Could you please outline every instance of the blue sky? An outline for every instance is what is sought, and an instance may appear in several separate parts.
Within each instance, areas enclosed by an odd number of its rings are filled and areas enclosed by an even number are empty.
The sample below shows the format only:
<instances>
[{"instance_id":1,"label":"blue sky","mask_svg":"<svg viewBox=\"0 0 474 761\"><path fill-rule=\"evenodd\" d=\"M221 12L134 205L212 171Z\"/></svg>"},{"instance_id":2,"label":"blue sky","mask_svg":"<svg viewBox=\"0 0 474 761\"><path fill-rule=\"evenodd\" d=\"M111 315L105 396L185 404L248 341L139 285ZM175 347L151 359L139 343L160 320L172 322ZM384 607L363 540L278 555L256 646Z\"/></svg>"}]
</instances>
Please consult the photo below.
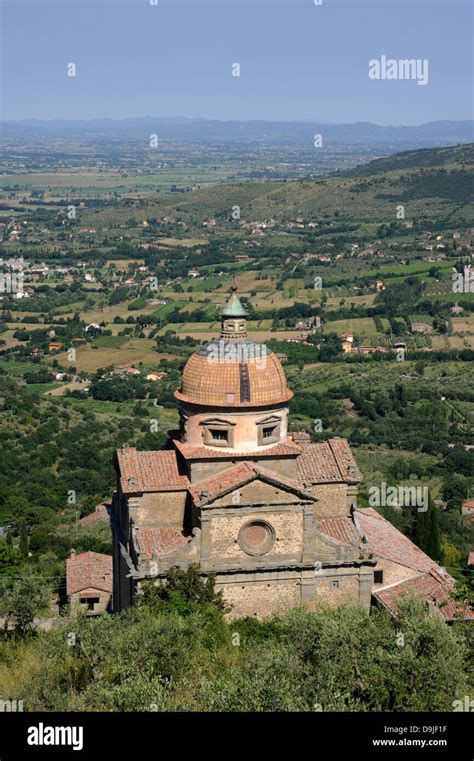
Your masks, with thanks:
<instances>
[{"instance_id":1,"label":"blue sky","mask_svg":"<svg viewBox=\"0 0 474 761\"><path fill-rule=\"evenodd\" d=\"M138 116L183 116L222 119L315 120L329 122L371 121L380 124L417 124L438 119L472 119L472 32L470 3L459 0L368 0L325 0L317 7L312 0L158 0L158 6L150 6L149 0L2 0L2 119L59 119L122 118ZM368 78L368 61L383 55L396 59L409 58L429 59L429 84L421 87L414 81L375 81ZM67 77L66 66L71 62L77 65L76 77ZM231 64L240 63L241 77L232 77Z\"/></svg>"}]
</instances>

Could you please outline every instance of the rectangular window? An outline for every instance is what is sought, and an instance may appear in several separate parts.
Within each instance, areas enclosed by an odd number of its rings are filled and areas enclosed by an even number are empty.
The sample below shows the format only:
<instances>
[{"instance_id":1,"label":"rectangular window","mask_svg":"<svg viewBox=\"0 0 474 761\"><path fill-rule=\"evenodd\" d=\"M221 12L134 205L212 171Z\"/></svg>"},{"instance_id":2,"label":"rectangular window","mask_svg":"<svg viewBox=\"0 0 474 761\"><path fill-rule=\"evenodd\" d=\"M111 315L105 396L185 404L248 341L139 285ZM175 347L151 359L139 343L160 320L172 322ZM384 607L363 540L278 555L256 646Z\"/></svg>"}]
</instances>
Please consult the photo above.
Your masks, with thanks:
<instances>
[{"instance_id":1,"label":"rectangular window","mask_svg":"<svg viewBox=\"0 0 474 761\"><path fill-rule=\"evenodd\" d=\"M85 606L87 610L94 611L95 607L96 606L94 605L99 603L99 597L92 597L88 598L81 598L80 602Z\"/></svg>"},{"instance_id":2,"label":"rectangular window","mask_svg":"<svg viewBox=\"0 0 474 761\"><path fill-rule=\"evenodd\" d=\"M224 430L216 429L210 429L210 434L213 440L222 441L228 442L228 431Z\"/></svg>"},{"instance_id":3,"label":"rectangular window","mask_svg":"<svg viewBox=\"0 0 474 761\"><path fill-rule=\"evenodd\" d=\"M383 570L375 570L374 573L374 583L378 584L383 583Z\"/></svg>"},{"instance_id":4,"label":"rectangular window","mask_svg":"<svg viewBox=\"0 0 474 761\"><path fill-rule=\"evenodd\" d=\"M280 440L281 426L281 420L273 416L272 417L257 423L258 433L258 446L266 445L278 442Z\"/></svg>"},{"instance_id":5,"label":"rectangular window","mask_svg":"<svg viewBox=\"0 0 474 761\"><path fill-rule=\"evenodd\" d=\"M235 424L231 421L220 420L216 418L203 421L203 440L205 445L219 447L232 447L234 439L234 428Z\"/></svg>"},{"instance_id":6,"label":"rectangular window","mask_svg":"<svg viewBox=\"0 0 474 761\"><path fill-rule=\"evenodd\" d=\"M340 584L339 580L332 580L332 587L335 588L339 588Z\"/></svg>"}]
</instances>

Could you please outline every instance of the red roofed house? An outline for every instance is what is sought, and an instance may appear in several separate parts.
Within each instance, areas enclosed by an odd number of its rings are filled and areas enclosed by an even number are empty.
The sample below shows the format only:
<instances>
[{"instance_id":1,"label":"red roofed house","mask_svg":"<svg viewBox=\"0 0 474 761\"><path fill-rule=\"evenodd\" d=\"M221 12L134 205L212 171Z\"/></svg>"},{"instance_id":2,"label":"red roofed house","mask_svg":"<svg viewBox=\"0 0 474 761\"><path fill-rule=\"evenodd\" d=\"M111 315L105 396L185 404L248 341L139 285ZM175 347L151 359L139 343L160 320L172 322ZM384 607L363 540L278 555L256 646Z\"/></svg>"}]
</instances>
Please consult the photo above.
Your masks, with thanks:
<instances>
[{"instance_id":1,"label":"red roofed house","mask_svg":"<svg viewBox=\"0 0 474 761\"><path fill-rule=\"evenodd\" d=\"M114 366L113 373L115 375L141 375L140 370L136 368L125 363L121 363Z\"/></svg>"},{"instance_id":2,"label":"red roofed house","mask_svg":"<svg viewBox=\"0 0 474 761\"><path fill-rule=\"evenodd\" d=\"M372 603L383 604L396 615L396 600L407 587L422 594L429 604L452 615L454 609L443 604L449 597L450 577L387 521L372 510L356 508L357 486L362 478L347 441L339 437L313 444L305 433L287 434L288 404L293 394L287 386L282 364L273 352L247 338L246 313L234 288L223 310L221 335L193 353L184 368L180 389L175 392L180 408L180 430L172 432L163 450L146 452L126 447L115 452L117 487L111 508L114 539L114 611L131 605L144 579L162 581L171 567L198 564L203 575L215 573L217 588L232 607L231 615L265 617L282 608L304 605L311 609L321 602L333 604L348 600L369 609Z\"/></svg>"},{"instance_id":3,"label":"red roofed house","mask_svg":"<svg viewBox=\"0 0 474 761\"><path fill-rule=\"evenodd\" d=\"M80 519L79 522L80 525L89 525L97 522L104 521L109 521L109 515L108 510L106 504L100 503L102 504L97 505L94 511Z\"/></svg>"},{"instance_id":4,"label":"red roofed house","mask_svg":"<svg viewBox=\"0 0 474 761\"><path fill-rule=\"evenodd\" d=\"M470 522L474 521L474 499L470 499L463 502L461 510L463 516Z\"/></svg>"},{"instance_id":5,"label":"red roofed house","mask_svg":"<svg viewBox=\"0 0 474 761\"><path fill-rule=\"evenodd\" d=\"M112 556L90 551L76 555L75 550L71 550L71 555L66 562L66 588L68 600L71 606L79 605L83 606L88 615L96 615L111 609L113 583L112 578L113 569Z\"/></svg>"}]
</instances>

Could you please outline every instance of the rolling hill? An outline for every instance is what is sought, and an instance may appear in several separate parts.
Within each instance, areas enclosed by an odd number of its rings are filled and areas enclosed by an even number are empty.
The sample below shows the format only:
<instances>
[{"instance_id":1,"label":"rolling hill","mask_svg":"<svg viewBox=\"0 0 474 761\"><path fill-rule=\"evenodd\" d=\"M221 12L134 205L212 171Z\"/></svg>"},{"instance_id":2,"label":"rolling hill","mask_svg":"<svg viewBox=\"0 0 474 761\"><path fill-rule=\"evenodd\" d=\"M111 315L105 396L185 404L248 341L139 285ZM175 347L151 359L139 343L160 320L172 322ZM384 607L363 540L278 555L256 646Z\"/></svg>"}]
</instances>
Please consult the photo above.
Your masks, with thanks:
<instances>
[{"instance_id":1,"label":"rolling hill","mask_svg":"<svg viewBox=\"0 0 474 761\"><path fill-rule=\"evenodd\" d=\"M473 185L474 143L449 147L402 152L347 171L344 176L340 173L321 179L306 178L292 181L266 182L249 181L212 186L182 194L161 195L133 204L124 202L103 210L91 210L87 216L87 223L95 225L117 223L132 219L159 218L168 215L196 226L209 215L223 222L228 221L233 205L241 206L241 220L260 220L272 217L282 220L299 215L316 220L328 215L339 217L343 220L381 223L394 220L395 204L406 204L406 218L423 217L449 219L453 222L474 220L469 203Z\"/></svg>"}]
</instances>

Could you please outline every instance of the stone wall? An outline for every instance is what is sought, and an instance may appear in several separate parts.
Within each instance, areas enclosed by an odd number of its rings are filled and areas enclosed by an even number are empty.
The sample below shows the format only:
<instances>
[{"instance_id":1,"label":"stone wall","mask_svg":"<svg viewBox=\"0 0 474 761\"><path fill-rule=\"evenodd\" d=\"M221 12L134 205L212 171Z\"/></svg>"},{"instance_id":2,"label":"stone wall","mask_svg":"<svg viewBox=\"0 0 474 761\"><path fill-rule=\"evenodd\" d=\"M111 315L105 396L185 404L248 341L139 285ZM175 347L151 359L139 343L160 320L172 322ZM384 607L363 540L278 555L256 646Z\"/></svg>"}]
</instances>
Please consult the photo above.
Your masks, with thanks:
<instances>
[{"instance_id":1,"label":"stone wall","mask_svg":"<svg viewBox=\"0 0 474 761\"><path fill-rule=\"evenodd\" d=\"M270 483L256 479L215 500L212 504L213 508L238 505L243 506L247 505L256 506L274 504L297 504L301 503L301 497L284 489Z\"/></svg>"},{"instance_id":2,"label":"stone wall","mask_svg":"<svg viewBox=\"0 0 474 761\"><path fill-rule=\"evenodd\" d=\"M316 577L315 588L315 602L334 606L344 602L360 603L359 588L359 576L358 572L353 570L349 573L344 569L334 569L333 572L325 571L327 575Z\"/></svg>"},{"instance_id":3,"label":"stone wall","mask_svg":"<svg viewBox=\"0 0 474 761\"><path fill-rule=\"evenodd\" d=\"M244 574L216 575L216 589L222 590L224 599L233 606L228 618L246 616L264 618L303 604L309 610L314 610L318 603L334 606L346 602L361 605L368 611L370 607L370 594L372 578L372 568L344 567L321 570L320 574L315 574L313 570L288 570L260 571Z\"/></svg>"},{"instance_id":4,"label":"stone wall","mask_svg":"<svg viewBox=\"0 0 474 761\"><path fill-rule=\"evenodd\" d=\"M130 517L134 518L136 525L141 526L173 526L177 528L182 529L184 523L186 500L187 493L183 491L175 491L173 492L146 493L139 497L134 498L134 502L137 506L132 508L130 505Z\"/></svg>"},{"instance_id":5,"label":"stone wall","mask_svg":"<svg viewBox=\"0 0 474 761\"><path fill-rule=\"evenodd\" d=\"M391 584L415 577L420 575L421 572L415 570L389 560L382 558L377 558L377 562L374 571L383 570L383 583L374 585L376 589Z\"/></svg>"},{"instance_id":6,"label":"stone wall","mask_svg":"<svg viewBox=\"0 0 474 761\"><path fill-rule=\"evenodd\" d=\"M329 484L320 484L313 486L313 495L319 500L316 504L315 513L317 518L343 517L350 515L350 501L348 498L348 488L346 483L331 483ZM351 489L351 498L353 499L352 493Z\"/></svg>"},{"instance_id":7,"label":"stone wall","mask_svg":"<svg viewBox=\"0 0 474 761\"><path fill-rule=\"evenodd\" d=\"M230 514L218 516L212 515L209 526L210 540L209 560L230 561L238 559L256 563L256 558L248 555L239 545L238 540L239 531L243 525L253 520L264 520L272 526L275 532L275 541L271 550L261 558L261 562L271 563L282 556L293 557L297 560L301 560L303 551L303 508L291 511L277 511L270 508L263 511L255 511L244 514L234 511Z\"/></svg>"},{"instance_id":8,"label":"stone wall","mask_svg":"<svg viewBox=\"0 0 474 761\"><path fill-rule=\"evenodd\" d=\"M83 604L82 601L86 598L99 598L98 602L94 604L93 610L88 610L84 604L84 609L87 615L96 615L105 612L110 608L112 596L110 592L107 592L93 588L88 588L70 595L69 600L71 608L79 606Z\"/></svg>"},{"instance_id":9,"label":"stone wall","mask_svg":"<svg viewBox=\"0 0 474 761\"><path fill-rule=\"evenodd\" d=\"M277 612L297 606L301 604L301 576L299 572L270 572L266 575L258 574L240 575L236 577L224 577L218 576L216 580L216 590L222 590L225 601L233 606L228 618L247 616L262 618L268 617Z\"/></svg>"},{"instance_id":10,"label":"stone wall","mask_svg":"<svg viewBox=\"0 0 474 761\"><path fill-rule=\"evenodd\" d=\"M189 465L189 477L192 483L197 483L213 476L231 467L235 464L242 461L242 458L234 460L231 458L223 460L214 459L207 461L191 461ZM245 459L246 461L259 464L289 478L296 478L296 456L276 458L270 457L261 458L249 455Z\"/></svg>"}]
</instances>

